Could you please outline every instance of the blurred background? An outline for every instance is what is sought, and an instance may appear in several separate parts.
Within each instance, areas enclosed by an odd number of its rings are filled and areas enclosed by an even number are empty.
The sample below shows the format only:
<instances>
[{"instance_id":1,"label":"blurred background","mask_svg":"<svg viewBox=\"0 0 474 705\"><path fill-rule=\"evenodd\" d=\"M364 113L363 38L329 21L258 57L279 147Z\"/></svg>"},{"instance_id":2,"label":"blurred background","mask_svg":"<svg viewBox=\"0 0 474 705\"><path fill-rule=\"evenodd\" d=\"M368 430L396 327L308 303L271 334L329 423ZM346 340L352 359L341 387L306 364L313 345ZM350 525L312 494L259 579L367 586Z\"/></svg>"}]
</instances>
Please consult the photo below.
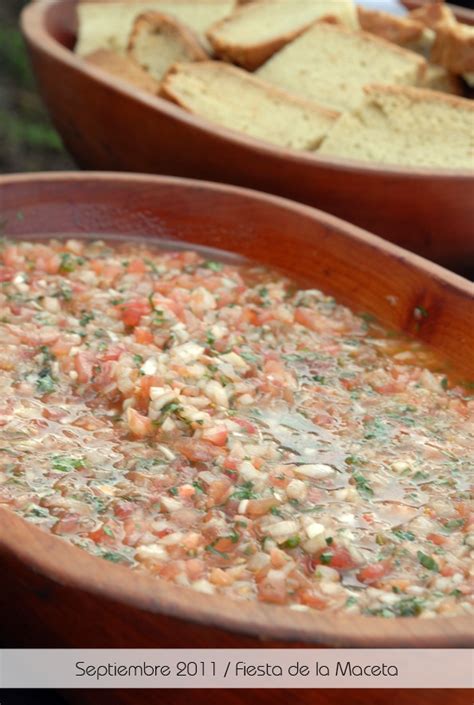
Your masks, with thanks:
<instances>
[{"instance_id":1,"label":"blurred background","mask_svg":"<svg viewBox=\"0 0 474 705\"><path fill-rule=\"evenodd\" d=\"M73 164L63 148L60 139L51 124L36 89L18 25L18 19L22 8L27 4L27 0L0 0L0 173L48 170L58 170L72 168Z\"/></svg>"}]
</instances>

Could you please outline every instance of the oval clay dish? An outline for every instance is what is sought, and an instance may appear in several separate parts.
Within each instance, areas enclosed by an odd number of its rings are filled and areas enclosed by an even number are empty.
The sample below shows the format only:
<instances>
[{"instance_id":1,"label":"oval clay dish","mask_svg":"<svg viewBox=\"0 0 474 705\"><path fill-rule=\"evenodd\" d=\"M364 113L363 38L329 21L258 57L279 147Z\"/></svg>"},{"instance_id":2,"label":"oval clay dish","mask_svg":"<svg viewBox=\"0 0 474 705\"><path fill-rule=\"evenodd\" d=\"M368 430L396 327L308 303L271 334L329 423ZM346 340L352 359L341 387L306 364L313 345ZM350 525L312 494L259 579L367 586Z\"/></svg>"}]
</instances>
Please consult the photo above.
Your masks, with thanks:
<instances>
[{"instance_id":1,"label":"oval clay dish","mask_svg":"<svg viewBox=\"0 0 474 705\"><path fill-rule=\"evenodd\" d=\"M284 149L223 128L186 112L170 102L143 92L87 63L73 53L76 28L75 0L39 0L27 6L22 16L22 26L41 93L65 145L81 168L169 174L220 181L254 188L288 197L326 210L372 231L400 245L448 266L463 269L474 266L474 170L411 169L344 160Z\"/></svg>"},{"instance_id":2,"label":"oval clay dish","mask_svg":"<svg viewBox=\"0 0 474 705\"><path fill-rule=\"evenodd\" d=\"M370 312L386 325L406 331L438 349L467 378L474 376L474 285L465 280L356 227L325 213L275 197L229 186L171 178L136 175L64 173L0 177L0 211L6 236L28 238L65 235L80 237L85 234L135 236L188 242L190 246L208 246L254 259L336 296L357 311ZM31 646L133 647L234 647L302 644L369 647L466 647L473 643L472 621L463 617L423 619L410 618L342 617L328 613L303 613L275 606L198 593L99 559L24 521L7 510L0 508L0 564L1 586L0 614L2 633ZM414 309L422 305L428 314L420 322L415 318Z\"/></svg>"}]
</instances>

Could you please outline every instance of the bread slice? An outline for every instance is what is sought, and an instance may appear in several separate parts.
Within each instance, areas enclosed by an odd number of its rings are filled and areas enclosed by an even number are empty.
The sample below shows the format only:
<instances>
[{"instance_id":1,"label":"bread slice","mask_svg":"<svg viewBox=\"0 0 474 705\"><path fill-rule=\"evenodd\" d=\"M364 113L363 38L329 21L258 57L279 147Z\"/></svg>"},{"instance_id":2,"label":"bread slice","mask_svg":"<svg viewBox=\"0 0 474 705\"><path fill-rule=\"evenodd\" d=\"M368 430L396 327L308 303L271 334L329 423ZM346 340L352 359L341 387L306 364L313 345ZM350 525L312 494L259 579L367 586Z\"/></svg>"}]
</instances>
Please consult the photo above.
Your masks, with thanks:
<instances>
[{"instance_id":1,"label":"bread slice","mask_svg":"<svg viewBox=\"0 0 474 705\"><path fill-rule=\"evenodd\" d=\"M448 70L456 74L467 74L474 71L474 26L457 23L456 25L442 26L438 27L430 58L432 62L439 64Z\"/></svg>"},{"instance_id":2,"label":"bread slice","mask_svg":"<svg viewBox=\"0 0 474 705\"><path fill-rule=\"evenodd\" d=\"M100 49L83 57L85 61L127 82L144 91L157 95L159 90L159 82L155 80L152 76L145 71L132 59L112 51L104 49Z\"/></svg>"},{"instance_id":3,"label":"bread slice","mask_svg":"<svg viewBox=\"0 0 474 705\"><path fill-rule=\"evenodd\" d=\"M239 68L217 61L176 64L162 81L161 95L192 113L228 128L284 147L301 150L312 150L316 149L339 115L269 85Z\"/></svg>"},{"instance_id":4,"label":"bread slice","mask_svg":"<svg viewBox=\"0 0 474 705\"><path fill-rule=\"evenodd\" d=\"M428 64L424 77L419 87L461 96L463 95L463 88L462 83L458 77L441 66L433 64Z\"/></svg>"},{"instance_id":5,"label":"bread slice","mask_svg":"<svg viewBox=\"0 0 474 705\"><path fill-rule=\"evenodd\" d=\"M258 0L239 7L233 14L213 25L207 32L207 36L217 56L250 70L255 70L277 51L304 31L316 20L326 16L339 17L347 26L357 27L355 8L352 0Z\"/></svg>"},{"instance_id":6,"label":"bread slice","mask_svg":"<svg viewBox=\"0 0 474 705\"><path fill-rule=\"evenodd\" d=\"M365 32L351 30L341 26L324 23L315 23L312 27L280 51L258 70L257 76L282 88L333 109L343 111L354 107L362 100L364 84L380 82L415 85L420 81L426 66L425 60L418 55Z\"/></svg>"},{"instance_id":7,"label":"bread slice","mask_svg":"<svg viewBox=\"0 0 474 705\"><path fill-rule=\"evenodd\" d=\"M209 46L205 38L205 32L212 24L230 14L235 6L235 0L148 0L133 0L118 2L108 0L99 2L89 1L77 4L78 26L78 37L75 49L76 53L84 55L101 48L109 49L125 54L127 47L131 30L136 17L148 11L154 11L169 15L191 28L197 34L204 47Z\"/></svg>"},{"instance_id":8,"label":"bread slice","mask_svg":"<svg viewBox=\"0 0 474 705\"><path fill-rule=\"evenodd\" d=\"M319 151L320 155L329 155L371 162L416 167L459 168L474 169L474 103L468 100L423 89L401 86L373 85L365 87L365 100L359 108L341 116L323 143Z\"/></svg>"},{"instance_id":9,"label":"bread slice","mask_svg":"<svg viewBox=\"0 0 474 705\"><path fill-rule=\"evenodd\" d=\"M168 70L174 63L181 61L201 61L209 58L192 31L172 17L154 12L149 12L138 16L135 21L130 36L127 53L129 57L133 59L157 81L161 81Z\"/></svg>"}]
</instances>

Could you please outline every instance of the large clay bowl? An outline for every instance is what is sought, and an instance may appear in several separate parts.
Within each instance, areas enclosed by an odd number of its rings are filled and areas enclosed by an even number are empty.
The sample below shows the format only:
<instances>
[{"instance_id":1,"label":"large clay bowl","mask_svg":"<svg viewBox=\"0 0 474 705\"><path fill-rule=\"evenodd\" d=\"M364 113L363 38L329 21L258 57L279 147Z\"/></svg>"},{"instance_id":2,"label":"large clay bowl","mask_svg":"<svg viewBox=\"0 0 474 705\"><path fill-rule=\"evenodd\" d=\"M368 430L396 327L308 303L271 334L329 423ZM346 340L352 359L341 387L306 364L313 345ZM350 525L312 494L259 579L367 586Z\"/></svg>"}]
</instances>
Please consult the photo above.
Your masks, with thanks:
<instances>
[{"instance_id":1,"label":"large clay bowl","mask_svg":"<svg viewBox=\"0 0 474 705\"><path fill-rule=\"evenodd\" d=\"M357 311L371 312L388 325L408 331L441 351L466 378L474 377L474 286L460 277L338 219L303 205L233 187L164 177L87 173L0 176L0 205L5 235L13 238L95 234L102 237L112 234L181 241L226 250L282 269L290 275L332 293ZM0 606L1 638L5 645L40 647L185 647L338 646L381 647L466 647L472 644L472 623L463 618L416 619L344 618L322 613L304 614L278 607L200 594L101 560L36 527L0 507ZM355 703L441 705L448 699L454 705L468 705L470 696L466 691L321 691L317 695L320 705ZM159 705L187 705L190 696L186 691L67 691L67 698L80 705ZM223 705L243 705L251 700L260 705L284 705L291 699L295 705L313 705L314 691L257 690L252 692L220 691L218 696ZM217 692L192 693L195 703L213 703ZM413 312L420 305L430 314L419 324Z\"/></svg>"},{"instance_id":2,"label":"large clay bowl","mask_svg":"<svg viewBox=\"0 0 474 705\"><path fill-rule=\"evenodd\" d=\"M257 188L261 190L286 196L323 209L351 221L407 248L453 268L468 268L474 264L474 171L396 168L330 158L282 149L219 127L205 120L192 116L162 99L148 95L86 63L72 53L76 30L75 0L39 0L27 6L22 17L22 26L41 93L65 145L80 166L89 169L108 169L149 173L160 173L214 180Z\"/></svg>"}]
</instances>

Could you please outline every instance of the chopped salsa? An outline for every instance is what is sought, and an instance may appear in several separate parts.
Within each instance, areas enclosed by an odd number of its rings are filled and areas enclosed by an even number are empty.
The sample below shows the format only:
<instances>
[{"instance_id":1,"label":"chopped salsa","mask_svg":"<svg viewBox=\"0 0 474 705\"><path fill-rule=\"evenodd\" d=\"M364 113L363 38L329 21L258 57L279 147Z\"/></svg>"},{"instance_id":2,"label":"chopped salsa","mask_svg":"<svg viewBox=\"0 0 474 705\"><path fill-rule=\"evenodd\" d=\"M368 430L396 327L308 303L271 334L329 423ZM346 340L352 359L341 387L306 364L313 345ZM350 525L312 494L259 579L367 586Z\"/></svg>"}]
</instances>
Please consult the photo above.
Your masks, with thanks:
<instances>
[{"instance_id":1,"label":"chopped salsa","mask_svg":"<svg viewBox=\"0 0 474 705\"><path fill-rule=\"evenodd\" d=\"M418 341L385 329L372 316L355 314L319 290L302 288L281 274L252 263L217 262L196 251L159 249L150 244L70 239L32 242L3 240L0 245L0 504L44 529L104 559L198 591L307 610L392 617L454 615L472 613L473 517L470 491L474 461L474 397L438 355Z\"/></svg>"}]
</instances>

